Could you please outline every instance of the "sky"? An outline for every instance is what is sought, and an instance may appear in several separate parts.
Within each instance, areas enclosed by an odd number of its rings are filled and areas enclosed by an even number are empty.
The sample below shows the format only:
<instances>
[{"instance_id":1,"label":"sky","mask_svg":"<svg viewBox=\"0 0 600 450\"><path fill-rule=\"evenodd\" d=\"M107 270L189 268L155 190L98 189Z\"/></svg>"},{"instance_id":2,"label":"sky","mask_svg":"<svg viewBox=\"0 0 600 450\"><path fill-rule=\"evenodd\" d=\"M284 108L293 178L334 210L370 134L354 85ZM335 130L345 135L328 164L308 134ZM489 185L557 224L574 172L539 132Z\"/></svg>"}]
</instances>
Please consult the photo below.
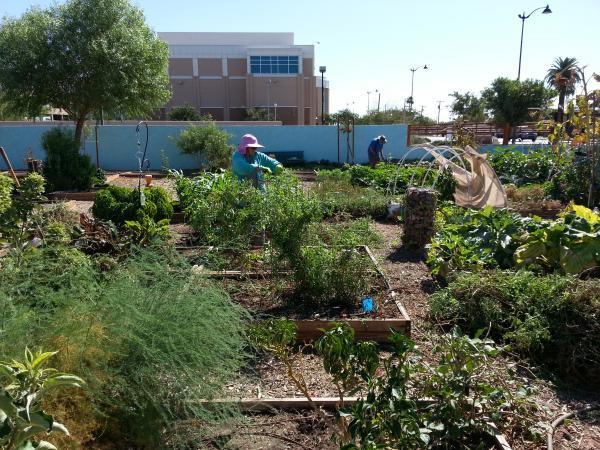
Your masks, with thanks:
<instances>
[{"instance_id":1,"label":"sky","mask_svg":"<svg viewBox=\"0 0 600 450\"><path fill-rule=\"evenodd\" d=\"M411 90L411 69L427 64L429 70L419 69L414 73L414 109L423 109L425 115L437 120L438 101L442 101L440 117L442 121L449 118L450 93L455 91L479 93L499 76L517 78L521 22L517 15L546 5L543 0L345 0L299 0L295 1L239 0L206 1L192 0L132 0L145 14L149 25L156 31L239 32L294 32L296 44L315 45L315 70L321 65L327 66L326 76L330 82L330 108L332 112L347 107L362 115L370 102L371 110L377 107L377 90L381 95L380 108L402 107ZM549 4L553 14L534 13L525 22L521 78L543 79L556 57L575 57L586 70L586 77L600 70L600 0L552 0ZM0 16L18 16L32 5L48 6L52 0L0 0ZM600 88L599 83L591 83L591 87Z\"/></svg>"}]
</instances>

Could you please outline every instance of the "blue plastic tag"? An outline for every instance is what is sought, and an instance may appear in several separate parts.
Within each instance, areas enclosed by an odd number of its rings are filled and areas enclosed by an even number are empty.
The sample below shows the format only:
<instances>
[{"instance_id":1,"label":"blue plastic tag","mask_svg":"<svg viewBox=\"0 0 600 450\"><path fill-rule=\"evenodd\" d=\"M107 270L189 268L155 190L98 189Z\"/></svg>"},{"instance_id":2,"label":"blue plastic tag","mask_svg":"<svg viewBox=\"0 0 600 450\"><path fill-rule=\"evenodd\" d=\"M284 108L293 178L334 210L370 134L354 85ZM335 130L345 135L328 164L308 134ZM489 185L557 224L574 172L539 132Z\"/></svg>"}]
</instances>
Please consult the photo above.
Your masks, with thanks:
<instances>
[{"instance_id":1,"label":"blue plastic tag","mask_svg":"<svg viewBox=\"0 0 600 450\"><path fill-rule=\"evenodd\" d=\"M363 309L365 313L369 313L373 312L373 300L371 297L367 297L362 300L362 309Z\"/></svg>"}]
</instances>

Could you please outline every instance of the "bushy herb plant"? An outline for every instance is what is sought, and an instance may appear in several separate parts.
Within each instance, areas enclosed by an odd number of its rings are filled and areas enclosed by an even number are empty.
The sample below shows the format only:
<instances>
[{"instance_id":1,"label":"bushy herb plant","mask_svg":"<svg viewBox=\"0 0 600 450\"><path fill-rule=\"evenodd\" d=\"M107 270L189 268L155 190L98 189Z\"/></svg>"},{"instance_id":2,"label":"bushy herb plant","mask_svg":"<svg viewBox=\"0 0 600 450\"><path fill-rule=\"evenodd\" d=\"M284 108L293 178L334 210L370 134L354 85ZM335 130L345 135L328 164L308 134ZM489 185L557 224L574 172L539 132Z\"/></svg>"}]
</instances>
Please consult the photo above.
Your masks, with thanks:
<instances>
[{"instance_id":1,"label":"bushy herb plant","mask_svg":"<svg viewBox=\"0 0 600 450\"><path fill-rule=\"evenodd\" d=\"M301 248L299 260L293 266L293 271L296 284L296 295L309 301L330 305L355 305L362 295L369 292L372 284L372 275L368 269L372 264L367 256L355 249L351 249L340 247L306 246Z\"/></svg>"},{"instance_id":2,"label":"bushy herb plant","mask_svg":"<svg viewBox=\"0 0 600 450\"><path fill-rule=\"evenodd\" d=\"M177 434L171 426L184 420L207 424L233 412L225 408L208 408L201 400L220 396L223 385L234 377L243 362L245 341L244 331L245 313L233 304L225 293L206 280L193 275L187 262L161 246L133 252L133 256L103 273L97 272L90 258L68 249L39 250L26 257L21 265L10 255L0 261L0 354L10 358L20 355L26 345L60 349L56 362L57 370L75 372L87 381L88 388L67 404L51 403L60 408L70 430L80 439L104 440L110 443L121 442L130 447L165 448L165 431L169 429L171 445Z\"/></svg>"}]
</instances>

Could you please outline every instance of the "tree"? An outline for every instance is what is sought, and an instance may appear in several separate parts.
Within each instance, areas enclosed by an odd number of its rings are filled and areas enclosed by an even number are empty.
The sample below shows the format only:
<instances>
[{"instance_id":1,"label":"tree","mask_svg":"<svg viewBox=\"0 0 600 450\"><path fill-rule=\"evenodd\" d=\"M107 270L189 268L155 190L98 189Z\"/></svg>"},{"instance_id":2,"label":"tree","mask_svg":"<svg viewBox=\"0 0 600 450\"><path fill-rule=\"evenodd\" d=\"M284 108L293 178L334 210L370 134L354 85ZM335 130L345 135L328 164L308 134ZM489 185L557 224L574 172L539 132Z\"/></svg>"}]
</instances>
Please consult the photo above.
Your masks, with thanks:
<instances>
[{"instance_id":1,"label":"tree","mask_svg":"<svg viewBox=\"0 0 600 450\"><path fill-rule=\"evenodd\" d=\"M475 95L469 92L461 94L456 91L449 95L455 98L451 106L451 111L457 120L461 121L482 122L486 120L485 105L483 100Z\"/></svg>"},{"instance_id":2,"label":"tree","mask_svg":"<svg viewBox=\"0 0 600 450\"><path fill-rule=\"evenodd\" d=\"M555 95L555 91L545 87L543 81L529 79L524 81L514 80L500 77L494 80L491 86L484 90L481 97L485 104L487 109L493 117L495 122L499 124L504 124L504 128L503 145L507 145L511 134L512 127L519 125L527 121L530 116L530 109L544 108Z\"/></svg>"},{"instance_id":3,"label":"tree","mask_svg":"<svg viewBox=\"0 0 600 450\"><path fill-rule=\"evenodd\" d=\"M193 106L189 104L185 104L185 105L172 108L169 114L169 119L173 121L200 121L201 119L200 115Z\"/></svg>"},{"instance_id":4,"label":"tree","mask_svg":"<svg viewBox=\"0 0 600 450\"><path fill-rule=\"evenodd\" d=\"M192 125L181 131L180 134L173 139L183 154L187 154L195 156L199 159L204 169L212 171L229 167L233 150L232 146L227 143L231 137L227 132L216 126L213 121L207 125L198 126Z\"/></svg>"},{"instance_id":5,"label":"tree","mask_svg":"<svg viewBox=\"0 0 600 450\"><path fill-rule=\"evenodd\" d=\"M4 18L0 24L0 85L12 110L34 116L45 104L64 109L76 123L75 138L80 141L84 123L89 114L103 111L142 116L169 100L168 77L168 48L145 23L143 13L126 0L67 0L64 4L52 6L46 9L31 8L19 18Z\"/></svg>"},{"instance_id":6,"label":"tree","mask_svg":"<svg viewBox=\"0 0 600 450\"><path fill-rule=\"evenodd\" d=\"M559 94L558 111L557 122L562 123L564 119L564 106L566 95L574 95L575 91L575 86L580 80L578 64L576 58L565 57L567 58L557 58L548 71L545 80L548 85L556 89Z\"/></svg>"},{"instance_id":7,"label":"tree","mask_svg":"<svg viewBox=\"0 0 600 450\"><path fill-rule=\"evenodd\" d=\"M247 108L244 113L245 113L244 118L245 121L264 121L268 120L268 116L267 111L263 108L258 108L250 107L252 108Z\"/></svg>"},{"instance_id":8,"label":"tree","mask_svg":"<svg viewBox=\"0 0 600 450\"><path fill-rule=\"evenodd\" d=\"M376 124L409 124L432 125L436 123L433 119L422 115L419 111L412 111L395 108L391 108L384 111L371 111L361 117L357 118L356 123L361 125Z\"/></svg>"}]
</instances>

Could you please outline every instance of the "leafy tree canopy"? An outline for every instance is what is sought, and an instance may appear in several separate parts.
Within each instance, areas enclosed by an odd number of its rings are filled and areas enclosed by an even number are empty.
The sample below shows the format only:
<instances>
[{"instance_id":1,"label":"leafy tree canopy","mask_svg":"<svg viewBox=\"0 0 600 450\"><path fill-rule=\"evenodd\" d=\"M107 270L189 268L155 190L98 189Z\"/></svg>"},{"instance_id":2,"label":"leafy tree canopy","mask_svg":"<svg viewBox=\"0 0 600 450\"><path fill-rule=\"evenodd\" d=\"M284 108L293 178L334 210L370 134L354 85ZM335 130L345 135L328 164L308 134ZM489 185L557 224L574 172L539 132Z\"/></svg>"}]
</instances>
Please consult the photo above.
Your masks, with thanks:
<instances>
[{"instance_id":1,"label":"leafy tree canopy","mask_svg":"<svg viewBox=\"0 0 600 450\"><path fill-rule=\"evenodd\" d=\"M356 124L414 124L429 125L437 123L432 119L423 115L416 111L412 111L395 108L391 108L384 111L371 111L357 119Z\"/></svg>"},{"instance_id":2,"label":"leafy tree canopy","mask_svg":"<svg viewBox=\"0 0 600 450\"><path fill-rule=\"evenodd\" d=\"M543 81L529 79L524 81L514 80L500 77L494 80L491 86L483 90L481 98L485 103L486 109L492 116L496 123L507 124L511 126L519 125L527 121L530 115L530 109L535 108L543 108L547 107L549 102L556 94L554 90L545 87Z\"/></svg>"},{"instance_id":3,"label":"leafy tree canopy","mask_svg":"<svg viewBox=\"0 0 600 450\"><path fill-rule=\"evenodd\" d=\"M451 107L451 112L458 120L463 121L482 122L486 120L487 118L485 111L485 104L482 98L478 97L474 94L467 92L464 95L456 91L449 95L454 98Z\"/></svg>"},{"instance_id":4,"label":"leafy tree canopy","mask_svg":"<svg viewBox=\"0 0 600 450\"><path fill-rule=\"evenodd\" d=\"M46 105L64 109L76 122L76 136L79 141L85 119L91 113L105 111L140 116L165 103L170 95L168 87L168 46L147 26L142 12L125 0L68 0L63 4L51 6L47 9L31 8L19 18L4 18L0 24L0 85L13 111L35 115Z\"/></svg>"}]
</instances>

